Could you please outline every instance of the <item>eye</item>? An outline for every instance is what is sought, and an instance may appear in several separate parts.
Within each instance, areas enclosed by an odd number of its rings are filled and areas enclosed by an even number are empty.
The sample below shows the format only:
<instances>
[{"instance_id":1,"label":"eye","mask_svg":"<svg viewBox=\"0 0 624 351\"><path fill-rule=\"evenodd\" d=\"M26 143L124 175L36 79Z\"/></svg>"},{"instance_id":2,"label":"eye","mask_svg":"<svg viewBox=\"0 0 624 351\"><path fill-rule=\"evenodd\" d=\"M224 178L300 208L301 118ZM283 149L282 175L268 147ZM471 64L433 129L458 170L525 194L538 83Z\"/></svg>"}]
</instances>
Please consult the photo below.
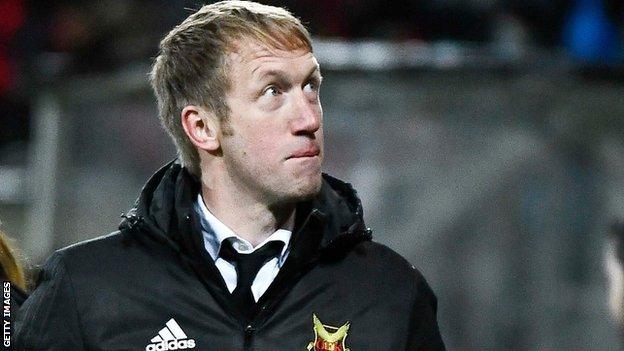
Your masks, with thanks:
<instances>
[{"instance_id":1,"label":"eye","mask_svg":"<svg viewBox=\"0 0 624 351\"><path fill-rule=\"evenodd\" d=\"M309 81L304 87L304 91L307 92L317 92L318 90L318 86L319 86L318 82L314 81Z\"/></svg>"},{"instance_id":2,"label":"eye","mask_svg":"<svg viewBox=\"0 0 624 351\"><path fill-rule=\"evenodd\" d=\"M263 93L264 96L272 96L274 97L279 95L280 93L279 89L275 86L270 86L266 88Z\"/></svg>"},{"instance_id":3,"label":"eye","mask_svg":"<svg viewBox=\"0 0 624 351\"><path fill-rule=\"evenodd\" d=\"M320 84L321 84L320 80L315 78L311 78L306 84L303 88L303 91L306 93L314 94L316 98L319 94Z\"/></svg>"}]
</instances>

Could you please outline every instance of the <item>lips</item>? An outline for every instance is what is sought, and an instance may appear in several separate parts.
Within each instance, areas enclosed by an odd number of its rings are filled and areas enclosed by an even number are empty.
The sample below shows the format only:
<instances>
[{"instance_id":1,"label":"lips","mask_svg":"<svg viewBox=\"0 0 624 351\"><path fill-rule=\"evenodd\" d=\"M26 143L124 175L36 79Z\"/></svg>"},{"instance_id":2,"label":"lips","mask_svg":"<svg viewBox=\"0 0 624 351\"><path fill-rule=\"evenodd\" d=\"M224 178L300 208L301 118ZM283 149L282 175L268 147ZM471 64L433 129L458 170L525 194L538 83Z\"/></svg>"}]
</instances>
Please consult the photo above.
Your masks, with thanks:
<instances>
[{"instance_id":1,"label":"lips","mask_svg":"<svg viewBox=\"0 0 624 351\"><path fill-rule=\"evenodd\" d=\"M320 150L318 146L314 145L295 151L292 155L287 158L287 159L298 158L302 158L318 156L320 154Z\"/></svg>"}]
</instances>

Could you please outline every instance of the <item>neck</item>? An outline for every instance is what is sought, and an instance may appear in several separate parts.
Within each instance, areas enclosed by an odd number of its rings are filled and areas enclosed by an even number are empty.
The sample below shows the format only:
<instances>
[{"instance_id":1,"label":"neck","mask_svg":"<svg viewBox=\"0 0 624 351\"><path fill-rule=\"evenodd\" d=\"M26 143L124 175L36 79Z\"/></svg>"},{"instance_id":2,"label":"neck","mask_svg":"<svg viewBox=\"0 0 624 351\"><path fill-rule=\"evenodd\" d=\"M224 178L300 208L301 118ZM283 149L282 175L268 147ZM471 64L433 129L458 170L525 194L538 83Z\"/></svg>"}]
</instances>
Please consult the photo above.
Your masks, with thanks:
<instances>
[{"instance_id":1,"label":"neck","mask_svg":"<svg viewBox=\"0 0 624 351\"><path fill-rule=\"evenodd\" d=\"M210 212L239 236L250 242L255 247L280 228L292 230L294 226L295 204L286 204L278 206L267 204L260 201L251 194L227 181L228 177L208 176L202 175L202 195L204 203Z\"/></svg>"}]
</instances>

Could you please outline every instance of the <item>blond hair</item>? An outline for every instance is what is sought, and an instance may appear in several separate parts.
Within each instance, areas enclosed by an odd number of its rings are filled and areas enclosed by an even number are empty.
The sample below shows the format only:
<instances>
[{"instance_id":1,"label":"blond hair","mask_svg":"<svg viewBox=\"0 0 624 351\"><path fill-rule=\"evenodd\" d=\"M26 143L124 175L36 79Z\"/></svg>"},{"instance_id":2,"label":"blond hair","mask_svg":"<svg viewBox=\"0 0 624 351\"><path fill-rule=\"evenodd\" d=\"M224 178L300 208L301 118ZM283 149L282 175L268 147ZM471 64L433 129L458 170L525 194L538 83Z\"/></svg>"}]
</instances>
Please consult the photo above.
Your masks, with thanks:
<instances>
[{"instance_id":1,"label":"blond hair","mask_svg":"<svg viewBox=\"0 0 624 351\"><path fill-rule=\"evenodd\" d=\"M181 124L181 110L188 105L197 105L206 108L226 123L229 109L225 101L225 95L230 87L227 72L227 55L238 49L236 44L246 39L252 39L279 49L290 50L303 48L312 51L310 35L301 22L286 9L245 1L223 1L203 7L191 15L167 34L160 44L160 51L154 62L150 76L150 81L158 102L159 116L162 124L175 143L182 164L193 174L197 176L201 175L198 152L186 135Z\"/></svg>"},{"instance_id":2,"label":"blond hair","mask_svg":"<svg viewBox=\"0 0 624 351\"><path fill-rule=\"evenodd\" d=\"M0 272L11 282L23 290L26 290L27 282L22 268L17 259L15 254L8 241L8 239L0 230Z\"/></svg>"}]
</instances>

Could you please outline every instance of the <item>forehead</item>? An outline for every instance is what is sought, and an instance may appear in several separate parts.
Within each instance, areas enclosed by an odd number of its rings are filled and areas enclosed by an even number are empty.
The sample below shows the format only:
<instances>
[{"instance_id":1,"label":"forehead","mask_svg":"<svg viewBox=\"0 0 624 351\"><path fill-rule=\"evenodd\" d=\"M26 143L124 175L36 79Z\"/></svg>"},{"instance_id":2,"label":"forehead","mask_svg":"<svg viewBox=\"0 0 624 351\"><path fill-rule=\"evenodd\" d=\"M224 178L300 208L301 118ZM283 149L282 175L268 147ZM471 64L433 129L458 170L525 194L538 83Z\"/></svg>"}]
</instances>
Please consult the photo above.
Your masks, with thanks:
<instances>
[{"instance_id":1,"label":"forehead","mask_svg":"<svg viewBox=\"0 0 624 351\"><path fill-rule=\"evenodd\" d=\"M280 68L290 70L307 70L311 67L318 67L318 63L312 52L305 47L289 49L283 48L277 48L252 39L240 41L228 55L228 64L235 67L233 71L234 74L245 72L255 74L267 69L271 69Z\"/></svg>"}]
</instances>

